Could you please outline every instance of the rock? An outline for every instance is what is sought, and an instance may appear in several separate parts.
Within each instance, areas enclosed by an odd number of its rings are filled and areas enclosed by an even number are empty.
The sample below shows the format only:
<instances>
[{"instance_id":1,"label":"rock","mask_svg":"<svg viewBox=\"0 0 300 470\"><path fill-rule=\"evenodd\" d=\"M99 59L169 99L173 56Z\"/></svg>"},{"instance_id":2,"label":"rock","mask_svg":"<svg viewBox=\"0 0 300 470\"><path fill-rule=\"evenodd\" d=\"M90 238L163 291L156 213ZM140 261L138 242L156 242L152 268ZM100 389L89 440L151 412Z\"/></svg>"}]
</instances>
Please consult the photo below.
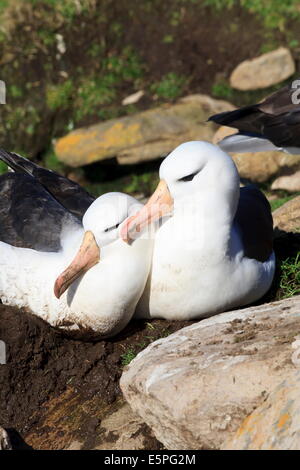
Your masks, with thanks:
<instances>
[{"instance_id":1,"label":"rock","mask_svg":"<svg viewBox=\"0 0 300 470\"><path fill-rule=\"evenodd\" d=\"M218 130L215 133L213 137L212 142L213 144L217 145L219 141L230 135L237 133L237 129L235 128L230 127L226 126L220 126Z\"/></svg>"},{"instance_id":2,"label":"rock","mask_svg":"<svg viewBox=\"0 0 300 470\"><path fill-rule=\"evenodd\" d=\"M111 120L85 128L75 130L56 142L55 149L58 159L73 167L84 165L116 156L120 164L135 163L150 160L164 156L182 142L195 139L206 140L211 140L216 128L214 124L205 122L211 114L233 109L232 105L224 101L215 100L205 95L191 95L180 100L174 105L165 105L130 116Z\"/></svg>"},{"instance_id":3,"label":"rock","mask_svg":"<svg viewBox=\"0 0 300 470\"><path fill-rule=\"evenodd\" d=\"M300 370L295 370L290 376L283 380L262 404L252 413L245 419L232 438L225 442L221 449L258 450L299 450L300 440L300 402L299 398L300 382Z\"/></svg>"},{"instance_id":4,"label":"rock","mask_svg":"<svg viewBox=\"0 0 300 470\"><path fill-rule=\"evenodd\" d=\"M298 167L300 163L300 155L290 155L283 152L271 151L266 152L246 153L236 153L230 154L236 164L241 177L256 182L264 182L286 170L294 167ZM216 132L211 140L215 145L224 138L237 132L237 130L233 128L225 126L221 126Z\"/></svg>"},{"instance_id":5,"label":"rock","mask_svg":"<svg viewBox=\"0 0 300 470\"><path fill-rule=\"evenodd\" d=\"M273 51L262 55L251 60L244 61L235 68L230 77L230 83L232 87L241 90L253 90L270 87L286 79L295 73L295 64L290 51L287 48L281 47Z\"/></svg>"},{"instance_id":6,"label":"rock","mask_svg":"<svg viewBox=\"0 0 300 470\"><path fill-rule=\"evenodd\" d=\"M141 90L128 96L122 100L122 105L126 106L127 105L134 104L137 102L144 96L145 92L142 90Z\"/></svg>"},{"instance_id":7,"label":"rock","mask_svg":"<svg viewBox=\"0 0 300 470\"><path fill-rule=\"evenodd\" d=\"M300 232L300 196L297 196L284 204L273 212L273 216L274 226L281 230L288 232Z\"/></svg>"},{"instance_id":8,"label":"rock","mask_svg":"<svg viewBox=\"0 0 300 470\"><path fill-rule=\"evenodd\" d=\"M154 436L139 416L135 414L127 403L124 403L119 409L101 421L101 439L96 434L96 442L100 440L101 444L97 444L90 450L140 450L151 449L151 440L157 450L157 442ZM77 439L72 441L66 449L67 450L82 450L84 447L84 437L81 441Z\"/></svg>"},{"instance_id":9,"label":"rock","mask_svg":"<svg viewBox=\"0 0 300 470\"><path fill-rule=\"evenodd\" d=\"M300 161L300 155L290 155L283 152L270 151L268 152L246 153L236 154L232 154L232 157L237 166L241 178L245 178L255 182L264 182L268 180L281 172L299 165Z\"/></svg>"},{"instance_id":10,"label":"rock","mask_svg":"<svg viewBox=\"0 0 300 470\"><path fill-rule=\"evenodd\" d=\"M135 414L126 402L120 409L101 422L101 426L104 430L102 440L104 442L93 449L98 450L141 450L149 447L149 441L153 440L156 446L157 442L154 436L139 416Z\"/></svg>"},{"instance_id":11,"label":"rock","mask_svg":"<svg viewBox=\"0 0 300 470\"><path fill-rule=\"evenodd\" d=\"M125 398L131 406L151 428L158 440L169 449L219 449L233 438L247 416L251 415L284 380L289 380L296 368L292 360L293 350L291 345L299 332L300 318L300 295L280 301L221 314L196 323L152 344L138 355L124 372L121 378L121 387ZM264 442L270 442L272 430L265 427ZM299 408L300 398L298 393L294 409Z\"/></svg>"},{"instance_id":12,"label":"rock","mask_svg":"<svg viewBox=\"0 0 300 470\"><path fill-rule=\"evenodd\" d=\"M1 427L0 428L0 450L12 450L12 446L8 435L5 429Z\"/></svg>"},{"instance_id":13,"label":"rock","mask_svg":"<svg viewBox=\"0 0 300 470\"><path fill-rule=\"evenodd\" d=\"M281 176L275 179L271 186L271 189L274 190L278 189L285 190L291 192L296 192L300 191L300 169L293 174L284 176Z\"/></svg>"}]
</instances>

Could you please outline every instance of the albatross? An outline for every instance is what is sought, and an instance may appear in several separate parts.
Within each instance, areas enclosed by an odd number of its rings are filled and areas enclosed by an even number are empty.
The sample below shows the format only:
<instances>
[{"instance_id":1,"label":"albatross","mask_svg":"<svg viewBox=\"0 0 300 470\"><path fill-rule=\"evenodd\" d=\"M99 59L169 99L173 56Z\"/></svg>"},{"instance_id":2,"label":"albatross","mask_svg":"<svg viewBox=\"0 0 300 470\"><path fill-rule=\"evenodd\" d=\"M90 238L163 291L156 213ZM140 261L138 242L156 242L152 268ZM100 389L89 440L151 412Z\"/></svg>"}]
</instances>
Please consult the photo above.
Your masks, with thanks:
<instances>
[{"instance_id":1,"label":"albatross","mask_svg":"<svg viewBox=\"0 0 300 470\"><path fill-rule=\"evenodd\" d=\"M51 325L76 338L87 339L103 338L113 336L123 329L130 320L145 286L151 263L152 245L150 240L138 238L130 245L123 242L119 236L119 232L125 220L143 207L133 197L120 193L108 193L94 200L85 190L69 180L47 170L41 168L18 155L0 150L0 158L15 170L0 176L0 298L4 304L25 308Z\"/></svg>"},{"instance_id":2,"label":"albatross","mask_svg":"<svg viewBox=\"0 0 300 470\"><path fill-rule=\"evenodd\" d=\"M160 182L156 190L147 203L137 214L131 217L122 225L121 234L124 241L130 242L155 220L161 219L161 226L156 230L152 266L145 290L137 306L136 316L148 318L157 317L172 320L201 319L232 308L249 304L257 300L267 292L271 285L275 269L275 258L272 246L273 224L269 203L263 194L253 186L240 188L238 171L232 159L218 147L206 142L195 141L182 144L167 156L160 166Z\"/></svg>"},{"instance_id":3,"label":"albatross","mask_svg":"<svg viewBox=\"0 0 300 470\"><path fill-rule=\"evenodd\" d=\"M296 80L271 95L260 103L242 107L236 110L228 112L224 112L211 116L209 120L219 124L231 127L238 129L239 132L223 139L218 144L225 152L256 152L277 150L292 154L300 154L300 80Z\"/></svg>"}]
</instances>

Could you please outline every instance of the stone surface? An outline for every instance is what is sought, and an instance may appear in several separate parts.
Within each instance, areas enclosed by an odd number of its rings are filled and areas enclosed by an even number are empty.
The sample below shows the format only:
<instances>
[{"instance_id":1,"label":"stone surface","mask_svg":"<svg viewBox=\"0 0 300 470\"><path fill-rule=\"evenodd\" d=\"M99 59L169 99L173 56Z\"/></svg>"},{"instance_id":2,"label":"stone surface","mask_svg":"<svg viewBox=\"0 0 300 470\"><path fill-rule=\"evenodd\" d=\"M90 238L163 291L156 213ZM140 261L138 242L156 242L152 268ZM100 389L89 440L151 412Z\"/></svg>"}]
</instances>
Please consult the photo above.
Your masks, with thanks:
<instances>
[{"instance_id":1,"label":"stone surface","mask_svg":"<svg viewBox=\"0 0 300 470\"><path fill-rule=\"evenodd\" d=\"M162 447L157 441L151 431L145 424L141 418L133 412L128 404L121 398L110 405L104 403L102 397L95 397L91 399L84 399L74 389L70 388L65 392L44 404L43 419L35 424L35 428L24 436L26 443L36 450L83 450L104 449L108 450L125 449L131 450L158 449Z\"/></svg>"},{"instance_id":2,"label":"stone surface","mask_svg":"<svg viewBox=\"0 0 300 470\"><path fill-rule=\"evenodd\" d=\"M216 145L220 141L226 137L230 135L232 135L238 132L239 131L235 128L230 127L226 126L220 126L213 136L212 143Z\"/></svg>"},{"instance_id":3,"label":"stone surface","mask_svg":"<svg viewBox=\"0 0 300 470\"><path fill-rule=\"evenodd\" d=\"M133 412L128 404L124 404L120 409L101 422L101 426L103 429L103 442L94 449L101 450L140 450L145 449L145 436L148 443L148 449L149 447L149 440L156 440L139 416Z\"/></svg>"},{"instance_id":4,"label":"stone surface","mask_svg":"<svg viewBox=\"0 0 300 470\"><path fill-rule=\"evenodd\" d=\"M300 155L290 155L283 152L271 151L266 152L246 153L233 153L231 155L237 166L241 178L245 178L255 182L264 182L275 176L279 175L287 169L298 168L300 164ZM213 137L212 141L215 145L221 140L227 136L236 133L236 129L226 126L221 126L216 132Z\"/></svg>"},{"instance_id":5,"label":"stone surface","mask_svg":"<svg viewBox=\"0 0 300 470\"><path fill-rule=\"evenodd\" d=\"M160 442L170 449L207 449L220 448L233 438L247 416L263 404L270 394L282 383L289 378L298 367L292 360L293 351L292 344L300 330L300 295L289 299L221 314L187 327L168 337L155 342L137 356L123 374L121 380L121 386L124 396L131 406L151 428ZM282 409L278 407L278 420L282 414ZM264 438L267 443L271 438L269 433ZM266 433L272 431L266 427Z\"/></svg>"},{"instance_id":6,"label":"stone surface","mask_svg":"<svg viewBox=\"0 0 300 470\"><path fill-rule=\"evenodd\" d=\"M192 95L183 98L173 105L165 105L130 116L108 121L85 128L75 130L56 142L55 149L58 159L71 166L75 167L88 164L100 160L116 157L121 164L135 163L165 156L179 144L189 140L211 140L216 129L215 123L206 123L207 118L214 113L233 109L232 105L227 102L213 99L205 95Z\"/></svg>"},{"instance_id":7,"label":"stone surface","mask_svg":"<svg viewBox=\"0 0 300 470\"><path fill-rule=\"evenodd\" d=\"M276 227L287 232L300 232L300 196L296 196L296 197L287 202L273 212L274 227Z\"/></svg>"},{"instance_id":8,"label":"stone surface","mask_svg":"<svg viewBox=\"0 0 300 470\"><path fill-rule=\"evenodd\" d=\"M261 405L245 419L232 438L225 442L221 449L242 450L299 450L300 444L300 402L299 398L300 382L300 370L295 370L290 376L283 380Z\"/></svg>"},{"instance_id":9,"label":"stone surface","mask_svg":"<svg viewBox=\"0 0 300 470\"><path fill-rule=\"evenodd\" d=\"M150 448L149 443L150 439L156 440L140 417L133 412L128 404L125 403L116 411L103 420L101 422L101 443L91 448L91 450L145 450L145 441L147 441L147 447ZM77 439L72 441L66 449L67 450L82 450L84 447L84 440L81 441Z\"/></svg>"},{"instance_id":10,"label":"stone surface","mask_svg":"<svg viewBox=\"0 0 300 470\"><path fill-rule=\"evenodd\" d=\"M290 155L283 152L271 151L267 152L247 153L235 154L231 154L233 159L237 166L241 178L245 178L255 182L264 182L286 170L299 166L300 160L300 155Z\"/></svg>"},{"instance_id":11,"label":"stone surface","mask_svg":"<svg viewBox=\"0 0 300 470\"><path fill-rule=\"evenodd\" d=\"M1 427L0 428L0 450L12 450L12 446L11 445L10 440L6 431L6 430Z\"/></svg>"},{"instance_id":12,"label":"stone surface","mask_svg":"<svg viewBox=\"0 0 300 470\"><path fill-rule=\"evenodd\" d=\"M262 55L251 60L244 61L235 68L230 77L230 83L232 87L241 90L253 90L270 87L286 79L295 73L295 64L290 51L287 48L281 47L273 51Z\"/></svg>"},{"instance_id":13,"label":"stone surface","mask_svg":"<svg viewBox=\"0 0 300 470\"><path fill-rule=\"evenodd\" d=\"M294 173L290 175L282 176L279 177L275 179L271 186L271 189L274 190L278 189L285 190L291 192L296 192L300 191L300 170L299 170Z\"/></svg>"},{"instance_id":14,"label":"stone surface","mask_svg":"<svg viewBox=\"0 0 300 470\"><path fill-rule=\"evenodd\" d=\"M122 100L122 105L126 106L129 105L136 103L144 96L145 92L144 93L143 89L132 94L127 96L127 97Z\"/></svg>"}]
</instances>

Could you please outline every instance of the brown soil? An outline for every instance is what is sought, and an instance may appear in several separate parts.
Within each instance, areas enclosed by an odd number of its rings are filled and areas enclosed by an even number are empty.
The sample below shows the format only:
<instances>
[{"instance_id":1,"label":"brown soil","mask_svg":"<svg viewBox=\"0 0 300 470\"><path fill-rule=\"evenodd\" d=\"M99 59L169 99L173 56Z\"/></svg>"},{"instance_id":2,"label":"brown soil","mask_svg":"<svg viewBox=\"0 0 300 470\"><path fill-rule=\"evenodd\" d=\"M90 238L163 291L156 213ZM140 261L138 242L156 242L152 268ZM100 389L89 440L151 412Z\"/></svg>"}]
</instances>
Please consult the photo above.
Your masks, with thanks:
<instances>
[{"instance_id":1,"label":"brown soil","mask_svg":"<svg viewBox=\"0 0 300 470\"><path fill-rule=\"evenodd\" d=\"M87 343L68 339L39 319L28 314L23 310L0 305L0 338L7 344L7 365L0 365L0 424L7 428L12 428L23 436L24 440L35 430L40 429L45 433L44 421L50 405L56 397L59 402L66 402L73 405L68 409L69 417L77 407L102 408L102 414L97 410L87 413L80 421L82 433L89 449L95 435L95 428L101 429L100 416L105 416L106 408L120 398L119 379L123 368L124 354L139 351L152 341L169 334L189 324L189 322L170 322L158 320L147 323L140 321L131 323L122 334L112 340L100 341L96 343ZM159 443L154 447L153 439L150 435L151 448L159 448ZM19 447L20 441L14 431L13 435ZM43 448L51 448L51 442L44 443ZM62 408L61 403L55 402L56 409ZM28 444L32 444L29 438Z\"/></svg>"}]
</instances>

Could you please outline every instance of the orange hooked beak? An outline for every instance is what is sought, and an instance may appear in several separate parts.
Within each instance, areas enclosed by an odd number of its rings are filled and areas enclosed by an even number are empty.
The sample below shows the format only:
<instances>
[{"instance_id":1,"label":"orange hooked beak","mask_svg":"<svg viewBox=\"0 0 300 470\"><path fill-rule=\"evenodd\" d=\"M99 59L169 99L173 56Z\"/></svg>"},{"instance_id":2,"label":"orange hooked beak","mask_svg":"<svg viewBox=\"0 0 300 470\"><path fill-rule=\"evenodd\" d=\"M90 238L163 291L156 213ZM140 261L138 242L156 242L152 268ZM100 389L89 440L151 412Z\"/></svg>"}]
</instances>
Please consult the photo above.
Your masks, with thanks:
<instances>
[{"instance_id":1,"label":"orange hooked beak","mask_svg":"<svg viewBox=\"0 0 300 470\"><path fill-rule=\"evenodd\" d=\"M99 262L100 258L100 250L91 231L86 231L83 240L78 252L75 257L71 263L58 277L55 282L54 289L54 293L58 300L61 296L68 288L77 278L85 273L92 267Z\"/></svg>"},{"instance_id":2,"label":"orange hooked beak","mask_svg":"<svg viewBox=\"0 0 300 470\"><path fill-rule=\"evenodd\" d=\"M173 199L168 188L167 183L163 180L161 180L152 196L150 198L145 206L136 214L126 220L121 229L120 235L123 240L128 243L129 241L134 239L136 234L141 232L145 227L167 215L171 215L173 208Z\"/></svg>"}]
</instances>

